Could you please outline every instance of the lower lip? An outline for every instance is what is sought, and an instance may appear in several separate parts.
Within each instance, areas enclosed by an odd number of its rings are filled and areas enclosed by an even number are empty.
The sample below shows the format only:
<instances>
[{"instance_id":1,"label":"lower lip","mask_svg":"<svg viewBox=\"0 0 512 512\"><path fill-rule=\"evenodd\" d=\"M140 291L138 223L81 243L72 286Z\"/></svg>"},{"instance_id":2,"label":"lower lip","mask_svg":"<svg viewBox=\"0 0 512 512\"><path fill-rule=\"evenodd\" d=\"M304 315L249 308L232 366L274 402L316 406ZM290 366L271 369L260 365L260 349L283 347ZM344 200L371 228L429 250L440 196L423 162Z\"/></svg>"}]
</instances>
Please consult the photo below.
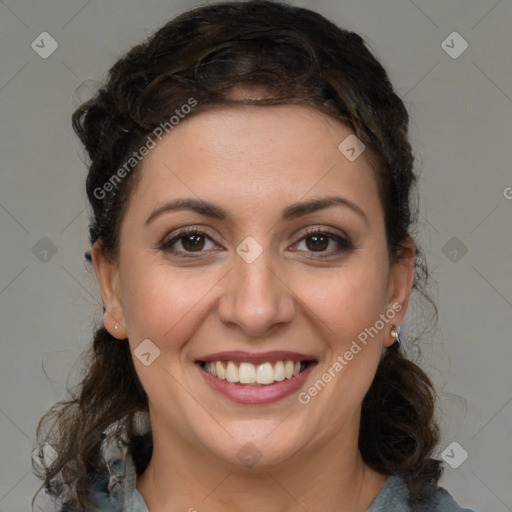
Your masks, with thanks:
<instances>
[{"instance_id":1,"label":"lower lip","mask_svg":"<svg viewBox=\"0 0 512 512\"><path fill-rule=\"evenodd\" d=\"M298 376L268 385L250 385L246 384L242 385L231 383L213 376L199 364L197 364L201 374L211 388L221 394L235 402L245 404L265 404L275 402L285 398L297 392L302 386L312 371L316 364L310 363L306 369L301 373Z\"/></svg>"}]
</instances>

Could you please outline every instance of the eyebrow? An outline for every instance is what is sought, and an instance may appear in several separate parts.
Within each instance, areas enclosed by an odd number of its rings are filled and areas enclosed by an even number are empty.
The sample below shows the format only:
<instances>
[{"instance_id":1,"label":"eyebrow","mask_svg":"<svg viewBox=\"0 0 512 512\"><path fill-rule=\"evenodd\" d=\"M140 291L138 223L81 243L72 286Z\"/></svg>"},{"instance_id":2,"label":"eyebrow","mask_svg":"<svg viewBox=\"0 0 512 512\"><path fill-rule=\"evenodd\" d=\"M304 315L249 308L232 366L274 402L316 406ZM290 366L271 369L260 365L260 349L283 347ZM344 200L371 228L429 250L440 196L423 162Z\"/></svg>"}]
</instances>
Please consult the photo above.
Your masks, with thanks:
<instances>
[{"instance_id":1,"label":"eyebrow","mask_svg":"<svg viewBox=\"0 0 512 512\"><path fill-rule=\"evenodd\" d=\"M349 200L339 196L329 196L308 201L294 203L286 207L283 211L281 217L281 221L290 221L326 208L334 206L340 206L348 208L360 216L368 226L368 218L362 209L357 205ZM225 210L214 204L200 199L190 198L182 198L170 201L152 212L146 221L145 225L149 224L158 216L166 212L186 210L193 211L201 215L229 223L233 219Z\"/></svg>"}]
</instances>

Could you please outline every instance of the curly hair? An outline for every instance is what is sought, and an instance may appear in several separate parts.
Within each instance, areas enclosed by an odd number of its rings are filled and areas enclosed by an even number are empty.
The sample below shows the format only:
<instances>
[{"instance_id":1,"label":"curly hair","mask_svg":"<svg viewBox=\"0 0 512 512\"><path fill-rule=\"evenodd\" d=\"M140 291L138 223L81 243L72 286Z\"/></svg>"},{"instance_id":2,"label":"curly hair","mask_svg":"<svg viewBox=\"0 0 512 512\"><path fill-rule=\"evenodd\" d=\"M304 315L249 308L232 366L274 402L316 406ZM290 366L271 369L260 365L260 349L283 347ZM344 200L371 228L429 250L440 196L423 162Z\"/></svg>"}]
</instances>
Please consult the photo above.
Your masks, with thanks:
<instances>
[{"instance_id":1,"label":"curly hair","mask_svg":"<svg viewBox=\"0 0 512 512\"><path fill-rule=\"evenodd\" d=\"M136 46L114 64L103 87L72 114L73 127L85 147L90 160L86 184L88 198L92 208L89 233L91 245L100 240L103 252L114 260L118 255L119 232L128 198L138 178L136 152L177 109L195 100L188 117L225 104L304 104L347 124L368 149L365 154L372 159L384 211L387 245L391 261L398 261L406 244L411 241L417 214L410 197L415 184L414 159L408 137L409 116L402 100L396 95L386 72L359 34L340 28L316 12L276 2L257 0L244 2L223 2L193 9L170 21L144 42ZM57 403L41 418L37 427L37 442L49 440L59 456L41 476L48 494L59 497L65 484L73 490L62 510L73 511L86 505L105 430L113 424L119 425L114 435L121 438L133 455L138 475L143 473L153 453L151 432L142 435L135 426L135 414L148 411L148 398L136 374L128 344L117 341L102 325L95 333L82 380L71 393L71 399ZM360 453L367 464L386 475L403 475L414 503L420 504L434 493L442 471L440 462L431 458L440 436L434 417L435 392L427 375L400 351L387 349L379 364L374 380L363 401L359 441ZM424 286L429 275L417 244L414 289L429 300ZM259 99L234 97L235 88L263 91ZM124 169L122 181L111 179L119 169ZM63 484L55 485L56 475L61 475ZM44 427L53 419L49 433Z\"/></svg>"}]
</instances>

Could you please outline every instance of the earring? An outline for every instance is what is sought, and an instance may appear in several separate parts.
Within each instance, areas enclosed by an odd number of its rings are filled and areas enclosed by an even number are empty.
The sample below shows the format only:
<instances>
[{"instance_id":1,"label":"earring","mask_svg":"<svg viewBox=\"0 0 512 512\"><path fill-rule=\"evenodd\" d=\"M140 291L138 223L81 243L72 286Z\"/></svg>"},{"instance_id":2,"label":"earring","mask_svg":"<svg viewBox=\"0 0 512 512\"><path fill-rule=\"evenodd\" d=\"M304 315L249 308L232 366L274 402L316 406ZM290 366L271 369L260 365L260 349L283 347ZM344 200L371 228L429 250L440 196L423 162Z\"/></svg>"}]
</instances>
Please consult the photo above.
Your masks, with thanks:
<instances>
[{"instance_id":1,"label":"earring","mask_svg":"<svg viewBox=\"0 0 512 512\"><path fill-rule=\"evenodd\" d=\"M114 327L115 330L118 330L118 326L119 327L117 322Z\"/></svg>"},{"instance_id":2,"label":"earring","mask_svg":"<svg viewBox=\"0 0 512 512\"><path fill-rule=\"evenodd\" d=\"M392 346L395 350L399 351L401 346L401 342L399 336L400 330L400 326L394 326L394 327L391 331L391 335L395 340L395 341Z\"/></svg>"}]
</instances>

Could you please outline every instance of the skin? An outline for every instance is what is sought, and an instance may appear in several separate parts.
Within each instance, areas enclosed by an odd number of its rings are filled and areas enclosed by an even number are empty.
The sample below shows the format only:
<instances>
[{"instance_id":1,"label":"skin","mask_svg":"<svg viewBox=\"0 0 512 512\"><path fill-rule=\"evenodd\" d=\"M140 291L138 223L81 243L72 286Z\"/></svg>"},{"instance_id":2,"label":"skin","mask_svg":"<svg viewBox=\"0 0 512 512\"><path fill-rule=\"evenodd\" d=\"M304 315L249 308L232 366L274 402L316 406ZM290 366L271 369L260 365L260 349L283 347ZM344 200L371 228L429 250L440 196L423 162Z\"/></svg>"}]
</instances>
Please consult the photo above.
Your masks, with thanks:
<instances>
[{"instance_id":1,"label":"skin","mask_svg":"<svg viewBox=\"0 0 512 512\"><path fill-rule=\"evenodd\" d=\"M337 147L351 132L348 127L306 106L219 107L185 119L146 156L121 225L119 257L110 262L97 242L93 248L93 260L106 312L103 320L110 333L120 339L128 338L132 352L147 337L162 351L149 367L133 357L138 376L149 397L154 450L150 464L136 486L152 512L195 510L200 511L365 511L380 490L386 478L364 464L357 447L361 403L373 379L383 349L392 344L391 325L403 322L414 276L414 249L411 243L393 266L388 259L383 212L374 172L365 154L350 162ZM300 391L306 390L349 349L353 340L397 302L403 309L306 405L297 402L297 393L278 402L262 405L237 404L210 389L193 363L198 357L223 350L244 350L254 353L275 350L291 350L315 355L318 364ZM164 213L144 224L153 211L173 199L189 197L209 201L228 212L232 219L224 222L187 210ZM345 206L332 206L289 221L281 221L281 211L292 203L333 195L341 196L361 208L364 216ZM160 244L186 226L194 226L212 239L204 238L202 252L194 252L183 238L174 245L174 253L158 249ZM304 228L318 228L351 239L354 249L335 254L338 243L323 239L319 251L305 235ZM246 263L235 250L248 235L256 239L264 251L253 263ZM250 441L261 457L253 467L243 466L236 453Z\"/></svg>"}]
</instances>

